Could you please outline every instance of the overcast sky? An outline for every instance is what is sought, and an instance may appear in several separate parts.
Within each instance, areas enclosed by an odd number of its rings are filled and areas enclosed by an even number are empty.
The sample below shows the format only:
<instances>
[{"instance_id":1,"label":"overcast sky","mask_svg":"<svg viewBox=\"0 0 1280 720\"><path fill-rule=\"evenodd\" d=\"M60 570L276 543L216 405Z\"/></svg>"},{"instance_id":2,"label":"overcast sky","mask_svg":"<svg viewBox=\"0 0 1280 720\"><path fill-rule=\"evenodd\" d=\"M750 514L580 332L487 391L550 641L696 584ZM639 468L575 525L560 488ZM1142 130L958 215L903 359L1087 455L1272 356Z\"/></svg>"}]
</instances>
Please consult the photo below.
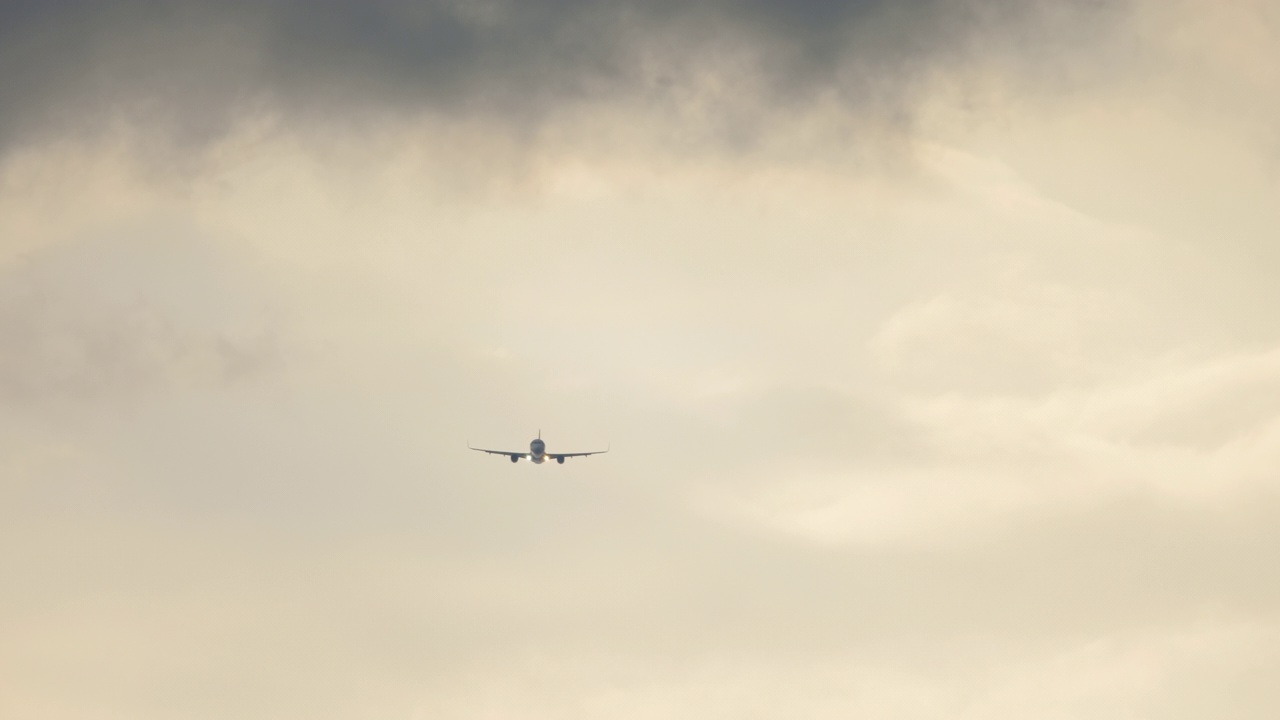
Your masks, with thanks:
<instances>
[{"instance_id":1,"label":"overcast sky","mask_svg":"<svg viewBox=\"0 0 1280 720\"><path fill-rule=\"evenodd\" d=\"M1280 243L1280 5L1273 0L830 0L619 3L578 0L8 1L0 4L0 717L20 719L878 718L912 720L1272 719L1280 702ZM537 467L469 451L466 444L522 451L540 429L551 451L611 450L610 454Z\"/></svg>"}]
</instances>

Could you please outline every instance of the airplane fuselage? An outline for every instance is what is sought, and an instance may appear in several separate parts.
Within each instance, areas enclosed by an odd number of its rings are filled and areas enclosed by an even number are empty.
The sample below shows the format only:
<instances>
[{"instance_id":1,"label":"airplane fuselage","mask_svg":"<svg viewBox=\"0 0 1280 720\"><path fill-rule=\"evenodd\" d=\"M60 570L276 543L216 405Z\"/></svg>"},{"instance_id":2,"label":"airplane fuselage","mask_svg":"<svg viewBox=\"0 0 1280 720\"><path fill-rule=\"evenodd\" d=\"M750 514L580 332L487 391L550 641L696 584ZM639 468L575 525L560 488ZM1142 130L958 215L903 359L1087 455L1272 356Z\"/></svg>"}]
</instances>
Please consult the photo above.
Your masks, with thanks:
<instances>
[{"instance_id":1,"label":"airplane fuselage","mask_svg":"<svg viewBox=\"0 0 1280 720\"><path fill-rule=\"evenodd\" d=\"M536 464L541 464L546 461L545 448L545 443L539 438L530 442L530 461Z\"/></svg>"}]
</instances>

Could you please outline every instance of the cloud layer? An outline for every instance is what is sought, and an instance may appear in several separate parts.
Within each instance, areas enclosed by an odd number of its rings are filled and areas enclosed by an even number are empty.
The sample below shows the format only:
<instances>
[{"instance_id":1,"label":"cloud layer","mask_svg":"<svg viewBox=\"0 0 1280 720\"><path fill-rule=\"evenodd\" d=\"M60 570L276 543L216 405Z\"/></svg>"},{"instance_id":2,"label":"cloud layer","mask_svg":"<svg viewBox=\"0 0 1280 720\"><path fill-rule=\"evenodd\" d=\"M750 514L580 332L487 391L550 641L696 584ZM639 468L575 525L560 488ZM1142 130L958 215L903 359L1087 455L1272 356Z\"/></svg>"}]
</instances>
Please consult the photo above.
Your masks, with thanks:
<instances>
[{"instance_id":1,"label":"cloud layer","mask_svg":"<svg viewBox=\"0 0 1280 720\"><path fill-rule=\"evenodd\" d=\"M767 133L760 116L779 103L795 107L832 95L853 110L900 117L927 79L1003 51L1027 68L1054 58L1037 48L1045 38L1064 44L1115 17L1122 6L1094 3L1054 3L822 0L784 4L739 0L704 3L478 2L378 0L371 2L121 2L8 3L0 14L5 79L0 87L0 141L5 147L54 132L94 132L122 118L146 122L190 142L219 137L242 115L280 112L315 123L349 123L391 112L499 120L508 131L525 135L558 112L581 105L624 102L638 108L708 106L722 133Z\"/></svg>"},{"instance_id":2,"label":"cloud layer","mask_svg":"<svg viewBox=\"0 0 1280 720\"><path fill-rule=\"evenodd\" d=\"M1264 718L1274 713L1280 588L1271 569L1280 517L1280 336L1275 285L1277 48L1268 2L1006 3L1002 2L414 3L5 3L1 18L0 144L0 685L0 715L20 717L599 717ZM468 452L471 444L522 449L538 429L555 450L612 446L611 454L547 468Z\"/></svg>"}]
</instances>

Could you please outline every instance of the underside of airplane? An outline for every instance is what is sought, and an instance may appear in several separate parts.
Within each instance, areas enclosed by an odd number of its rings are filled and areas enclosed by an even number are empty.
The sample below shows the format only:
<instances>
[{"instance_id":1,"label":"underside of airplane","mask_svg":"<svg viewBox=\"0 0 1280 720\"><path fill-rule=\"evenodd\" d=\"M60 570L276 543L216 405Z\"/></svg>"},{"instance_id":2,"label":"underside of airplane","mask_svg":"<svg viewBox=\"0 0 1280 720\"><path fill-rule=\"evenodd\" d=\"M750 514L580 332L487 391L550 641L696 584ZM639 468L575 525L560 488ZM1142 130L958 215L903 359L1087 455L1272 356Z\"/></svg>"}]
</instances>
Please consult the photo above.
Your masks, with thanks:
<instances>
[{"instance_id":1,"label":"underside of airplane","mask_svg":"<svg viewBox=\"0 0 1280 720\"><path fill-rule=\"evenodd\" d=\"M472 447L468 442L469 449L491 454L507 456L511 462L516 463L522 458L527 459L536 464L541 464L550 459L560 464L564 463L566 458L577 457L583 457L606 453L610 450L573 453L547 453L545 442L541 439L539 430L537 438L530 442L529 452L503 451Z\"/></svg>"}]
</instances>

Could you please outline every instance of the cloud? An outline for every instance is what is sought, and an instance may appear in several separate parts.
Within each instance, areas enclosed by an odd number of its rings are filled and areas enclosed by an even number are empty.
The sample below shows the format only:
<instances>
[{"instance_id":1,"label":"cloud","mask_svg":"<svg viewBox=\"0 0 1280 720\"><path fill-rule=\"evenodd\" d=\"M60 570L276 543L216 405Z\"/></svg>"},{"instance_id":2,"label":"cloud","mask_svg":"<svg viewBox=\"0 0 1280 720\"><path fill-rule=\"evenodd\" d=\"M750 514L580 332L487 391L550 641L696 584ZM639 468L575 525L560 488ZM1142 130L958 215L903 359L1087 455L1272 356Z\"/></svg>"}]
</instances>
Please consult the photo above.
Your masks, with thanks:
<instances>
[{"instance_id":1,"label":"cloud","mask_svg":"<svg viewBox=\"0 0 1280 720\"><path fill-rule=\"evenodd\" d=\"M1031 67L1035 36L1078 33L1124 3L1075 2L1046 5L989 0L949 3L936 0L814 0L785 4L747 0L721 0L711 3L597 3L575 0L458 2L397 0L152 3L128 0L107 5L74 1L53 3L9 2L0 12L0 62L8 69L0 85L0 149L54 133L93 132L122 118L194 143L219 136L244 115L278 112L312 123L351 122L389 112L442 114L452 118L489 117L530 138L540 120L580 104L606 100L647 107L709 103L720 132L755 127L751 116L834 93L851 109L883 107L896 116L917 84L934 72L954 70L967 57L1001 47Z\"/></svg>"},{"instance_id":2,"label":"cloud","mask_svg":"<svg viewBox=\"0 0 1280 720\"><path fill-rule=\"evenodd\" d=\"M274 360L276 338L267 309L255 295L246 276L209 246L173 227L130 228L122 237L103 237L47 247L4 265L0 274L0 340L7 350L0 358L0 398L10 409L61 400L86 401L129 398L158 389L235 381L257 373Z\"/></svg>"},{"instance_id":3,"label":"cloud","mask_svg":"<svg viewBox=\"0 0 1280 720\"><path fill-rule=\"evenodd\" d=\"M1274 188L1255 166L1262 144L1223 119L1274 82L1269 41L1249 15L1266 3L1142 2L1143 16L1113 23L1131 2L477 2L124 2L5 3L0 9L0 141L9 153L0 190L0 560L0 714L58 717L377 717L782 716L948 718L1260 716L1275 704L1277 579L1280 356L1272 266L1241 248L1269 245ZM614 448L612 454L556 467L517 465L466 450L466 443L522 448L539 427L556 449ZM917 173L880 172L863 162L871 115L898 129ZM139 170L152 157L200 164L190 183L163 184ZM509 170L527 160L542 183L533 193ZM725 153L685 153L714 135Z\"/></svg>"}]
</instances>

